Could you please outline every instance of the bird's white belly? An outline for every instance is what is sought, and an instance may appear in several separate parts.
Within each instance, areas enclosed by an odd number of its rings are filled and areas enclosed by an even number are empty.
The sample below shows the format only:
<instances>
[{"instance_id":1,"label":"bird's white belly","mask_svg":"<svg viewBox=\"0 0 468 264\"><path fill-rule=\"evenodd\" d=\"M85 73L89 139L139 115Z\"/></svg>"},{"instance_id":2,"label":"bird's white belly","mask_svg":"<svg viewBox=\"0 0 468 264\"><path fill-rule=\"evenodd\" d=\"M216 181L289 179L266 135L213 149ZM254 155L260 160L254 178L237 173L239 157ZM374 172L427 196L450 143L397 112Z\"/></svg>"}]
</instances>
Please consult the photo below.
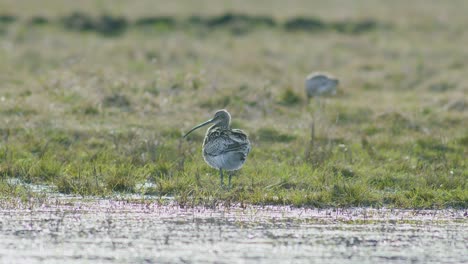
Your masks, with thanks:
<instances>
[{"instance_id":1,"label":"bird's white belly","mask_svg":"<svg viewBox=\"0 0 468 264\"><path fill-rule=\"evenodd\" d=\"M241 153L237 152L230 152L226 153L214 156L207 155L203 155L204 159L208 165L209 165L214 168L218 169L222 169L230 171L236 170L240 169L243 165L245 161L245 159L241 159Z\"/></svg>"}]
</instances>

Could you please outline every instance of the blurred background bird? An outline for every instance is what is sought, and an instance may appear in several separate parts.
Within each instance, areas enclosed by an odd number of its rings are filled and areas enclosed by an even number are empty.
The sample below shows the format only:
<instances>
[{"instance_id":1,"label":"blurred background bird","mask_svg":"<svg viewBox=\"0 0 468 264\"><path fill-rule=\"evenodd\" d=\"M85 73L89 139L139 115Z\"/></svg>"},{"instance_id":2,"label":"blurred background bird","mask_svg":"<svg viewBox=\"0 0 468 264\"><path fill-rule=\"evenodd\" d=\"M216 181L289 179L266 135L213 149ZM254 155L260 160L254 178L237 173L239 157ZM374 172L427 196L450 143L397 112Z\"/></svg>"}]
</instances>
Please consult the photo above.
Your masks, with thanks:
<instances>
[{"instance_id":1,"label":"blurred background bird","mask_svg":"<svg viewBox=\"0 0 468 264\"><path fill-rule=\"evenodd\" d=\"M339 79L335 78L328 74L322 73L313 73L308 75L305 81L305 89L307 97L307 102L309 102L311 97L317 97L329 95L336 95L337 87L339 83Z\"/></svg>"}]
</instances>

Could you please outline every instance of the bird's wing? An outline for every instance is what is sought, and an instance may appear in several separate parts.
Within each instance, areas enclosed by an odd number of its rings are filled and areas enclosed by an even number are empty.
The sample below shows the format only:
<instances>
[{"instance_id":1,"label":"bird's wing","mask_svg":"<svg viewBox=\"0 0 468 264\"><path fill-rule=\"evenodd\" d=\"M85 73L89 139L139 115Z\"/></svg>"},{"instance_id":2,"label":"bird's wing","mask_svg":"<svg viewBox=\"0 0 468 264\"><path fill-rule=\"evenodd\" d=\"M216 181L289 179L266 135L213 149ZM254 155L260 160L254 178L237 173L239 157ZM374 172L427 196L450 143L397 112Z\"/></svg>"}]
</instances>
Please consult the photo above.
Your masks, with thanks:
<instances>
[{"instance_id":1,"label":"bird's wing","mask_svg":"<svg viewBox=\"0 0 468 264\"><path fill-rule=\"evenodd\" d=\"M250 143L247 138L247 137L242 131L238 130L216 130L211 132L211 135L208 135L207 139L204 145L204 151L206 155L210 155L214 156L219 155L230 152L243 152L248 153L250 150Z\"/></svg>"}]
</instances>

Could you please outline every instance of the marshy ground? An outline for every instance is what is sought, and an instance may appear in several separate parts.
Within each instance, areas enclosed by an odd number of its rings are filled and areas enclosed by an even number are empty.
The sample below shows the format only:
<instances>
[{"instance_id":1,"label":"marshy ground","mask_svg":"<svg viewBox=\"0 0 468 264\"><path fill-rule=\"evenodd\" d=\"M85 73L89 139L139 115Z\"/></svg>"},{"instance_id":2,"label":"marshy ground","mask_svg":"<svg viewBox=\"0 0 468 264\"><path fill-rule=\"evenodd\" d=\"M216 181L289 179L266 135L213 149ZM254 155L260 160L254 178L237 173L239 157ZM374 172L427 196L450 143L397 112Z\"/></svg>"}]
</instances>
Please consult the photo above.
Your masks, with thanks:
<instances>
[{"instance_id":1,"label":"marshy ground","mask_svg":"<svg viewBox=\"0 0 468 264\"><path fill-rule=\"evenodd\" d=\"M465 77L468 70L467 1L404 0L388 1L277 1L190 1L24 1L0 0L0 260L19 262L209 262L227 260L242 262L296 261L376 263L386 262L453 263L468 262L467 250L468 166L468 84ZM202 131L192 134L188 140L181 139L182 134L223 107L229 110L234 120L233 127L247 131L253 146L245 165L233 179L233 189L219 188L218 172L208 167L201 157ZM306 104L304 78L313 71L329 71L340 79L337 96ZM315 118L315 136L311 139L311 123Z\"/></svg>"},{"instance_id":2,"label":"marshy ground","mask_svg":"<svg viewBox=\"0 0 468 264\"><path fill-rule=\"evenodd\" d=\"M407 2L359 1L353 3L296 1L294 5L273 0L272 5L205 2L206 8L199 10L191 3L176 1L172 4L144 0L137 4L84 1L74 4L51 0L39 5L33 2L2 1L0 19L0 75L1 79L0 110L0 188L4 197L31 195L24 189L7 183L11 177L28 183L54 185L60 193L105 196L116 192L173 196L180 202L198 205L233 202L325 207L332 206L388 206L404 208L466 208L468 203L467 172L468 117L466 72L468 51L465 30L468 20L462 11L465 1L454 4L420 1L408 6ZM249 134L253 147L246 164L233 179L233 190L227 191L219 188L216 172L203 162L200 152L203 132L194 133L189 140L182 140L180 136L195 124L213 115L214 110L228 108L234 119L233 127L240 128ZM341 80L338 94L321 102L321 108L315 101L306 106L304 80L308 73L318 70L331 72ZM311 122L315 115L315 139L311 140Z\"/></svg>"}]
</instances>

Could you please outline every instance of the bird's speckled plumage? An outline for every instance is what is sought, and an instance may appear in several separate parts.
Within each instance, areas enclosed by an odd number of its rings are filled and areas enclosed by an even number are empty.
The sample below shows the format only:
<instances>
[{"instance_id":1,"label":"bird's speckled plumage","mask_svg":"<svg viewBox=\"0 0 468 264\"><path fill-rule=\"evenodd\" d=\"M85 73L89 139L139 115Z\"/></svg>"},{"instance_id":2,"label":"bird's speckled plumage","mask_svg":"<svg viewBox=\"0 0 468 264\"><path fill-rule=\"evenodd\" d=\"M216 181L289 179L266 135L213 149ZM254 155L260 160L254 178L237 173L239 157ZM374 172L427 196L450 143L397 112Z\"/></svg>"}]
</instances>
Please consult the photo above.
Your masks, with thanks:
<instances>
[{"instance_id":1,"label":"bird's speckled plumage","mask_svg":"<svg viewBox=\"0 0 468 264\"><path fill-rule=\"evenodd\" d=\"M185 137L193 131L201 127L209 124L213 124L207 131L203 142L202 153L205 162L212 167L219 170L221 183L223 186L223 174L222 170L232 171L240 169L246 161L247 156L251 149L251 145L247 135L242 130L236 129L231 129L230 124L231 118L229 113L223 109L216 112L213 118L192 128L184 137ZM229 176L229 186L231 181L231 173Z\"/></svg>"},{"instance_id":2,"label":"bird's speckled plumage","mask_svg":"<svg viewBox=\"0 0 468 264\"><path fill-rule=\"evenodd\" d=\"M236 129L231 129L220 127L213 127L208 130L203 143L203 156L205 161L212 167L218 169L224 169L228 171L236 170L240 169L245 161L250 150L250 143L246 135L242 130Z\"/></svg>"}]
</instances>

